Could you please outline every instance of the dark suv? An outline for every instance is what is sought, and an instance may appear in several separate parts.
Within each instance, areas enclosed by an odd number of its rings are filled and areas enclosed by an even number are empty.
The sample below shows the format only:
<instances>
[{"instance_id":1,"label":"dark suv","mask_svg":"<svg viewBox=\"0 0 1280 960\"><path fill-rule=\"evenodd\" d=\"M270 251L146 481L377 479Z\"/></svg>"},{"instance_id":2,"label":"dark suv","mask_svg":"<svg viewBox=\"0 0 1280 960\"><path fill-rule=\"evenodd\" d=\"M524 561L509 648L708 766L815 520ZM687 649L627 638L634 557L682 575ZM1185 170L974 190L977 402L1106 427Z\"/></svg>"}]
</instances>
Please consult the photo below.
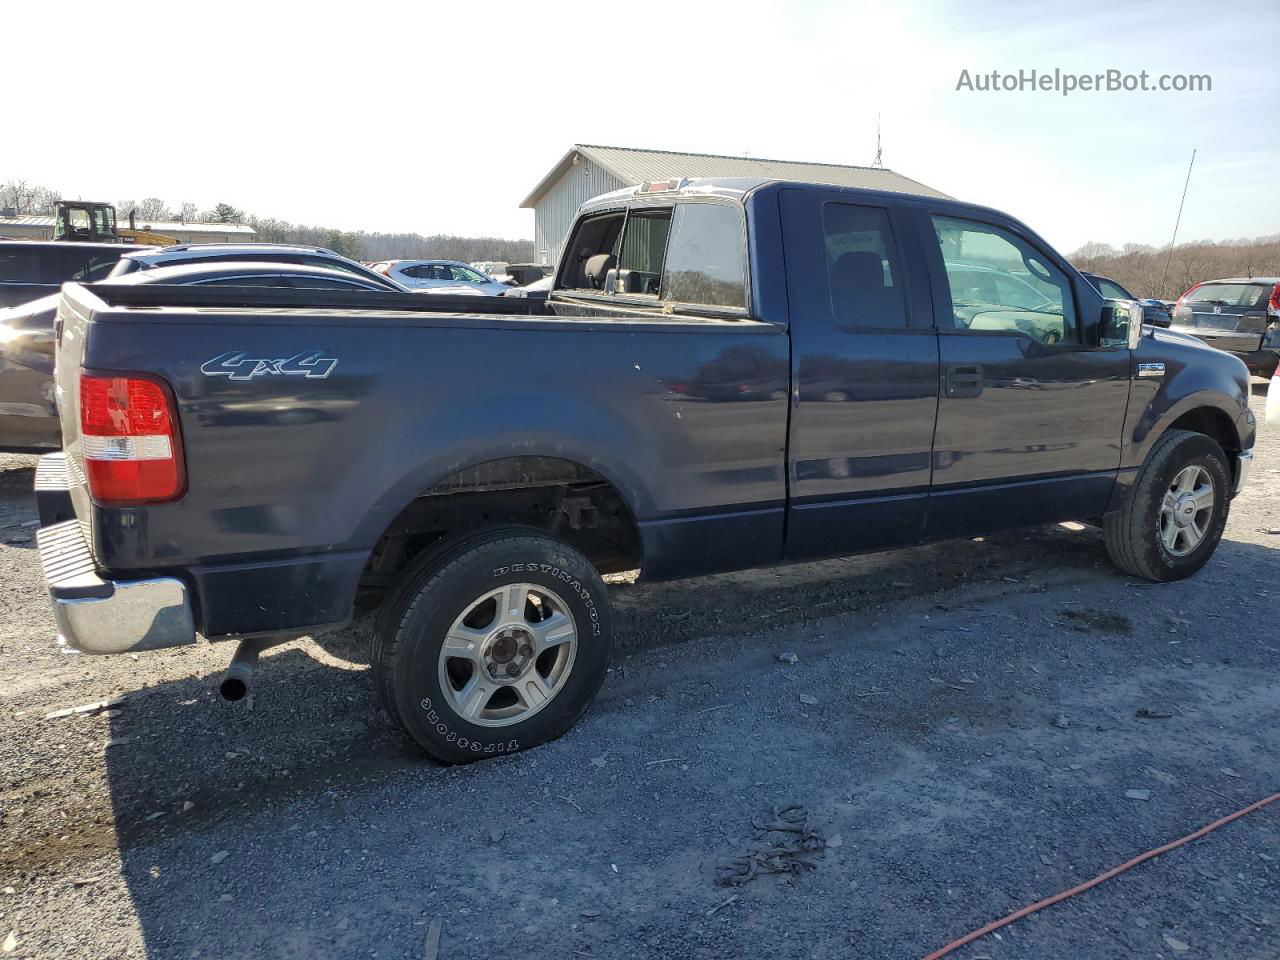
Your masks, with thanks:
<instances>
[{"instance_id":1,"label":"dark suv","mask_svg":"<svg viewBox=\"0 0 1280 960\"><path fill-rule=\"evenodd\" d=\"M21 304L58 291L65 281L91 282L105 278L123 256L129 253L155 249L147 246L112 243L85 243L17 240L0 242L0 307Z\"/></svg>"},{"instance_id":2,"label":"dark suv","mask_svg":"<svg viewBox=\"0 0 1280 960\"><path fill-rule=\"evenodd\" d=\"M1239 356L1253 375L1268 378L1272 377L1280 360L1280 277L1238 278L1206 281L1195 285L1178 300L1173 312L1173 329L1192 335L1213 346Z\"/></svg>"},{"instance_id":3,"label":"dark suv","mask_svg":"<svg viewBox=\"0 0 1280 960\"><path fill-rule=\"evenodd\" d=\"M1104 297L1111 299L1135 300L1143 307L1143 323L1160 327L1169 327L1171 323L1171 312L1162 300L1134 297L1130 292L1115 280L1097 274L1081 272Z\"/></svg>"}]
</instances>

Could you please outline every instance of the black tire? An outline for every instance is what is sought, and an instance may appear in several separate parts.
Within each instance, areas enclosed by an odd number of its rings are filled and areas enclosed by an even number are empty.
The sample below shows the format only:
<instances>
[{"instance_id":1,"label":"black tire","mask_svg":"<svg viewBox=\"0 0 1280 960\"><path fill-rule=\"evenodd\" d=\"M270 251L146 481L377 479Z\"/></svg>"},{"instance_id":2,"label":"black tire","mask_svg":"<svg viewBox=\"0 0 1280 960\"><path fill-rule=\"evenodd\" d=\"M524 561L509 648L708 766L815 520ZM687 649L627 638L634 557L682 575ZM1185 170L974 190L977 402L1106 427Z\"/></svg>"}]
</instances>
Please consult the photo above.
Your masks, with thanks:
<instances>
[{"instance_id":1,"label":"black tire","mask_svg":"<svg viewBox=\"0 0 1280 960\"><path fill-rule=\"evenodd\" d=\"M1229 511L1232 476L1225 453L1216 441L1202 434L1184 430L1168 430L1152 447L1122 508L1104 518L1104 539L1110 559L1123 571L1156 582L1168 582L1189 577L1202 568L1212 555L1221 538ZM1184 556L1176 556L1167 549L1160 534L1160 513L1164 495L1180 472L1193 464L1203 467L1212 479L1214 496L1213 511L1203 538L1197 546Z\"/></svg>"},{"instance_id":2,"label":"black tire","mask_svg":"<svg viewBox=\"0 0 1280 960\"><path fill-rule=\"evenodd\" d=\"M370 649L375 688L386 711L422 749L444 762L461 763L525 749L558 738L575 724L600 688L608 668L612 644L611 605L601 576L581 552L553 537L533 530L507 528L477 534L434 550L416 561L380 609ZM502 726L487 726L462 717L442 688L440 659L443 643L455 620L478 598L499 587L516 582L546 588L563 603L565 614L572 618L577 637L574 658L550 699L525 719Z\"/></svg>"}]
</instances>

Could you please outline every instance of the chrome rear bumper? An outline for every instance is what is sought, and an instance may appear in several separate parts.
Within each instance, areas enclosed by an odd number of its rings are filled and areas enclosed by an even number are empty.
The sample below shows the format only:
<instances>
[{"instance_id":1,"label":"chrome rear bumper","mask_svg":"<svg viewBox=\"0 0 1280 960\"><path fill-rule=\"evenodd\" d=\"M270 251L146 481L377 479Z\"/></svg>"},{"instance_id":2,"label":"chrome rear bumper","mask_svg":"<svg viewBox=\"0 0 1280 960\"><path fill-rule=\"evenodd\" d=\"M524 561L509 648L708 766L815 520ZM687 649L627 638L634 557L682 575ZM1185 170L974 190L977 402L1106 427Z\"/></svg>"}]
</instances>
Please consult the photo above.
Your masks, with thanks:
<instances>
[{"instance_id":1,"label":"chrome rear bumper","mask_svg":"<svg viewBox=\"0 0 1280 960\"><path fill-rule=\"evenodd\" d=\"M61 640L78 651L95 654L116 654L195 643L195 627L187 585L179 579L164 577L122 581L104 580L99 576L79 522L71 520L40 529L36 534L39 552Z\"/></svg>"}]
</instances>

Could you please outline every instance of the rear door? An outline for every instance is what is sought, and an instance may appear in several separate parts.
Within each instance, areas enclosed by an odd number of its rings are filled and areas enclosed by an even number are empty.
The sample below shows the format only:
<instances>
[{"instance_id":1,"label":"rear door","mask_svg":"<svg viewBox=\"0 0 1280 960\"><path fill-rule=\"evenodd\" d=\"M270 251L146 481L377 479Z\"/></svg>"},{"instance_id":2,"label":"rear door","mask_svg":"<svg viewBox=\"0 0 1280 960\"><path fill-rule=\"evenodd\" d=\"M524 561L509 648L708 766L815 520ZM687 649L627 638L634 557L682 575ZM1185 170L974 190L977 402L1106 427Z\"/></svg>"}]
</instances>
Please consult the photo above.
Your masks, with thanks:
<instances>
[{"instance_id":1,"label":"rear door","mask_svg":"<svg viewBox=\"0 0 1280 960\"><path fill-rule=\"evenodd\" d=\"M788 558L843 554L917 541L923 534L931 476L931 451L938 397L938 350L927 283L914 231L903 210L891 203L862 202L840 191L793 188L781 192L792 344L792 413L790 431L790 498L786 550Z\"/></svg>"},{"instance_id":2,"label":"rear door","mask_svg":"<svg viewBox=\"0 0 1280 960\"><path fill-rule=\"evenodd\" d=\"M926 240L939 338L941 385L933 458L933 484L927 527L929 537L966 535L1003 527L1101 516L1111 493L1120 461L1122 433L1130 382L1130 354L1126 348L1098 346L1096 325L1103 304L1100 294L1022 226L987 212L961 215L921 207L917 211L920 233Z\"/></svg>"},{"instance_id":3,"label":"rear door","mask_svg":"<svg viewBox=\"0 0 1280 960\"><path fill-rule=\"evenodd\" d=\"M1191 333L1213 346L1228 351L1247 353L1260 350L1267 323L1268 301L1273 291L1273 284L1242 281L1215 281L1198 285L1182 297L1175 311L1173 325L1184 332Z\"/></svg>"}]
</instances>

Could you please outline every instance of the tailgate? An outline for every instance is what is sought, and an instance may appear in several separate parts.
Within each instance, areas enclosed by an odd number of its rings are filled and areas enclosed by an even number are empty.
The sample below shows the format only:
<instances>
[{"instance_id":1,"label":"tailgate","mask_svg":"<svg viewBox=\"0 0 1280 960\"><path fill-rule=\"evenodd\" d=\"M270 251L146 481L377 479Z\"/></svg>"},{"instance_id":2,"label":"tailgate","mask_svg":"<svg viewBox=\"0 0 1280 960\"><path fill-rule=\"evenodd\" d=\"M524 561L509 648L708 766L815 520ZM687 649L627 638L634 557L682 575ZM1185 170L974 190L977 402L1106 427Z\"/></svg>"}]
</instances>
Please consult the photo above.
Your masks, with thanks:
<instances>
[{"instance_id":1,"label":"tailgate","mask_svg":"<svg viewBox=\"0 0 1280 960\"><path fill-rule=\"evenodd\" d=\"M1191 334L1211 345L1227 351L1246 353L1260 350L1268 321L1267 304L1271 291L1271 285L1245 282L1212 282L1200 285L1185 295L1176 308L1172 324L1175 328Z\"/></svg>"},{"instance_id":2,"label":"tailgate","mask_svg":"<svg viewBox=\"0 0 1280 960\"><path fill-rule=\"evenodd\" d=\"M80 443L79 400L79 375L83 360L93 297L79 284L67 284L59 303L55 326L55 365L54 372L55 394L66 460L66 482L78 515L84 520L88 520L90 503L84 478L82 450Z\"/></svg>"}]
</instances>

